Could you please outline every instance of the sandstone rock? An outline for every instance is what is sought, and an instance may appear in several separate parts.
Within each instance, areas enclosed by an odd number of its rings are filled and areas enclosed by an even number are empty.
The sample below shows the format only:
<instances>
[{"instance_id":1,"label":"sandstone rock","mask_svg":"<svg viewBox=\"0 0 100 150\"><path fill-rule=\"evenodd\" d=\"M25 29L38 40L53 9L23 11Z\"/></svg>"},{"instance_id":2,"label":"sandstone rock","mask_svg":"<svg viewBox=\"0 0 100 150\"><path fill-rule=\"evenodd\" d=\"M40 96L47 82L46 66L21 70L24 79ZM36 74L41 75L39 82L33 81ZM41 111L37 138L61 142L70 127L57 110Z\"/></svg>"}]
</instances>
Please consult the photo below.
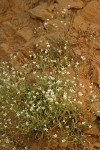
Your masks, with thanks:
<instances>
[{"instance_id":1,"label":"sandstone rock","mask_svg":"<svg viewBox=\"0 0 100 150\"><path fill-rule=\"evenodd\" d=\"M83 8L84 4L81 0L69 0L67 7L70 9L70 8L79 9Z\"/></svg>"},{"instance_id":2,"label":"sandstone rock","mask_svg":"<svg viewBox=\"0 0 100 150\"><path fill-rule=\"evenodd\" d=\"M8 32L10 33L10 36L15 34L15 29L13 25L12 25L10 21L6 21L2 23L3 28L5 31L5 33ZM6 34L6 36L7 36L7 35Z\"/></svg>"},{"instance_id":3,"label":"sandstone rock","mask_svg":"<svg viewBox=\"0 0 100 150\"><path fill-rule=\"evenodd\" d=\"M97 66L96 66L93 71L92 78L92 82L96 83L96 84L100 85L100 68Z\"/></svg>"},{"instance_id":4,"label":"sandstone rock","mask_svg":"<svg viewBox=\"0 0 100 150\"><path fill-rule=\"evenodd\" d=\"M86 22L82 16L78 15L76 15L73 22L73 26L76 30L81 29L82 31L86 31L88 27L88 22Z\"/></svg>"},{"instance_id":5,"label":"sandstone rock","mask_svg":"<svg viewBox=\"0 0 100 150\"><path fill-rule=\"evenodd\" d=\"M93 123L92 126L92 128L85 131L85 133L91 135L100 136L100 130L99 126L95 123Z\"/></svg>"},{"instance_id":6,"label":"sandstone rock","mask_svg":"<svg viewBox=\"0 0 100 150\"><path fill-rule=\"evenodd\" d=\"M6 43L2 43L0 46L0 59L6 59L8 57L9 49L8 45Z\"/></svg>"},{"instance_id":7,"label":"sandstone rock","mask_svg":"<svg viewBox=\"0 0 100 150\"><path fill-rule=\"evenodd\" d=\"M98 50L96 50L95 53L95 58L96 64L98 64L99 66L100 62L100 51Z\"/></svg>"},{"instance_id":8,"label":"sandstone rock","mask_svg":"<svg viewBox=\"0 0 100 150\"><path fill-rule=\"evenodd\" d=\"M27 11L29 8L29 6L32 2L32 0L10 0L10 3L12 7L12 10L17 13L19 13L22 12L20 13Z\"/></svg>"},{"instance_id":9,"label":"sandstone rock","mask_svg":"<svg viewBox=\"0 0 100 150\"><path fill-rule=\"evenodd\" d=\"M58 4L60 9L69 9L74 8L78 9L83 8L84 4L81 0L57 0Z\"/></svg>"},{"instance_id":10,"label":"sandstone rock","mask_svg":"<svg viewBox=\"0 0 100 150\"><path fill-rule=\"evenodd\" d=\"M54 4L52 4L48 7L48 11L51 12L53 11L55 7Z\"/></svg>"},{"instance_id":11,"label":"sandstone rock","mask_svg":"<svg viewBox=\"0 0 100 150\"><path fill-rule=\"evenodd\" d=\"M40 0L32 0L32 4L37 4L39 1Z\"/></svg>"},{"instance_id":12,"label":"sandstone rock","mask_svg":"<svg viewBox=\"0 0 100 150\"><path fill-rule=\"evenodd\" d=\"M7 54L5 53L1 47L0 45L0 62L1 60L5 60L5 59L7 56Z\"/></svg>"},{"instance_id":13,"label":"sandstone rock","mask_svg":"<svg viewBox=\"0 0 100 150\"><path fill-rule=\"evenodd\" d=\"M94 147L98 148L99 150L100 148L100 143L98 142L97 141L94 145Z\"/></svg>"},{"instance_id":14,"label":"sandstone rock","mask_svg":"<svg viewBox=\"0 0 100 150\"><path fill-rule=\"evenodd\" d=\"M1 47L4 51L4 52L9 53L9 46L5 43L3 43L0 45Z\"/></svg>"},{"instance_id":15,"label":"sandstone rock","mask_svg":"<svg viewBox=\"0 0 100 150\"><path fill-rule=\"evenodd\" d=\"M1 43L3 40L3 43L6 38L6 36L3 30L4 29L0 29L0 41Z\"/></svg>"},{"instance_id":16,"label":"sandstone rock","mask_svg":"<svg viewBox=\"0 0 100 150\"><path fill-rule=\"evenodd\" d=\"M98 50L100 50L100 37L96 38L93 42L93 47Z\"/></svg>"},{"instance_id":17,"label":"sandstone rock","mask_svg":"<svg viewBox=\"0 0 100 150\"><path fill-rule=\"evenodd\" d=\"M33 36L33 32L31 28L27 27L26 27L24 28L23 28L17 31L16 34L21 37L26 41L29 41Z\"/></svg>"},{"instance_id":18,"label":"sandstone rock","mask_svg":"<svg viewBox=\"0 0 100 150\"><path fill-rule=\"evenodd\" d=\"M51 12L50 14L47 10L47 3L42 3L44 4L38 5L38 6L34 8L29 10L29 13L32 18L36 19L40 19L44 21L45 20L51 17Z\"/></svg>"},{"instance_id":19,"label":"sandstone rock","mask_svg":"<svg viewBox=\"0 0 100 150\"><path fill-rule=\"evenodd\" d=\"M12 12L11 11L7 11L7 13L3 14L0 15L0 24L11 19L12 19Z\"/></svg>"},{"instance_id":20,"label":"sandstone rock","mask_svg":"<svg viewBox=\"0 0 100 150\"><path fill-rule=\"evenodd\" d=\"M84 18L92 23L95 23L100 24L100 1L94 0L90 2L85 6L87 7L84 7L81 14Z\"/></svg>"},{"instance_id":21,"label":"sandstone rock","mask_svg":"<svg viewBox=\"0 0 100 150\"><path fill-rule=\"evenodd\" d=\"M96 116L100 117L100 102L93 102L91 105L91 110Z\"/></svg>"},{"instance_id":22,"label":"sandstone rock","mask_svg":"<svg viewBox=\"0 0 100 150\"><path fill-rule=\"evenodd\" d=\"M0 14L3 13L5 13L9 7L9 3L8 0L0 0Z\"/></svg>"}]
</instances>

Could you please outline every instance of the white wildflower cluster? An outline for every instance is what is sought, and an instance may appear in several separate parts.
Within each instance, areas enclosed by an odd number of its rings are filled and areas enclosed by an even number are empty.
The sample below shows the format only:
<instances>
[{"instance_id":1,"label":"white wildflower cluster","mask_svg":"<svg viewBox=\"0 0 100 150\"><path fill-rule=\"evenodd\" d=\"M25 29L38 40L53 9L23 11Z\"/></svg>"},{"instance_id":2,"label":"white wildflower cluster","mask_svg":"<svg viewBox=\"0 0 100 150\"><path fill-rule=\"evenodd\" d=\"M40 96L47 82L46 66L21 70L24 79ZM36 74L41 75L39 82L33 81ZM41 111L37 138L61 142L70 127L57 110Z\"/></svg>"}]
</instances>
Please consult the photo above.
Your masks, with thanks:
<instances>
[{"instance_id":1,"label":"white wildflower cluster","mask_svg":"<svg viewBox=\"0 0 100 150\"><path fill-rule=\"evenodd\" d=\"M29 59L24 58L24 64L20 65L21 68L19 70L15 68L10 64L6 62L0 62L0 97L1 97L0 101L1 105L0 118L0 124L1 128L0 130L7 134L7 131L12 131L14 134L17 131L24 135L32 133L37 133L39 132L48 133L52 126L57 126L58 130L63 128L66 132L65 136L61 137L61 143L65 143L67 139L66 138L70 133L76 131L73 133L73 137L76 137L77 132L79 134L77 125L79 118L79 113L82 112L82 107L84 95L85 87L83 83L78 83L78 68L81 62L75 61L70 54L69 46L69 41L61 38L60 40L56 41L52 41L46 40L45 42L41 41L35 44L35 49L29 52ZM10 139L6 136L5 140L5 144L0 144L4 147L7 147L4 145L10 143ZM62 12L62 16L65 17L67 13L66 8ZM50 20L48 18L44 25L46 29ZM90 94L93 93L93 85L90 85ZM16 59L18 54L16 55L11 55L12 59ZM91 101L94 101L96 99L96 95L93 95ZM58 138L58 133L53 135L54 139ZM83 128L86 124L83 118L82 123ZM63 26L66 23L62 20L60 22ZM81 55L81 59L85 61L86 57L82 56ZM37 33L39 29L34 29L34 33ZM12 150L16 150L15 145ZM46 46L41 47L42 43ZM31 73L31 79L28 77ZM93 126L89 125L89 129ZM25 150L29 148L25 147ZM56 26L55 24L52 26Z\"/></svg>"}]
</instances>

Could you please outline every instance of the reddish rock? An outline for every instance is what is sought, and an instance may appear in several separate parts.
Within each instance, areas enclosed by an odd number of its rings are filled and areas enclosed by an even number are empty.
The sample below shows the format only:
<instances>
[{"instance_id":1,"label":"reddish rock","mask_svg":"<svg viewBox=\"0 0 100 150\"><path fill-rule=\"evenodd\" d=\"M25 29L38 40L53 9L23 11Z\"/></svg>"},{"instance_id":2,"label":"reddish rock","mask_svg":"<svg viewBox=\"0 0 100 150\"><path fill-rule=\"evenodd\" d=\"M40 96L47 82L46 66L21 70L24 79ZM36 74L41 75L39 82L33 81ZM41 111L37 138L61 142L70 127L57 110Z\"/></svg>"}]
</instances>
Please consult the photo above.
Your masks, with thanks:
<instances>
[{"instance_id":1,"label":"reddish rock","mask_svg":"<svg viewBox=\"0 0 100 150\"><path fill-rule=\"evenodd\" d=\"M96 38L93 42L93 47L98 50L100 50L100 37Z\"/></svg>"},{"instance_id":2,"label":"reddish rock","mask_svg":"<svg viewBox=\"0 0 100 150\"><path fill-rule=\"evenodd\" d=\"M100 136L100 129L98 125L99 124L93 123L91 128L86 130L85 133L91 135L93 135Z\"/></svg>"},{"instance_id":3,"label":"reddish rock","mask_svg":"<svg viewBox=\"0 0 100 150\"><path fill-rule=\"evenodd\" d=\"M62 9L69 9L74 8L78 9L83 8L84 4L81 0L57 0L59 8Z\"/></svg>"},{"instance_id":4,"label":"reddish rock","mask_svg":"<svg viewBox=\"0 0 100 150\"><path fill-rule=\"evenodd\" d=\"M26 13L24 12L28 10L30 5L32 5L32 3L35 4L31 1L33 0L10 0L10 3L12 7L12 10L17 13L21 13L19 12L24 13L22 12Z\"/></svg>"},{"instance_id":5,"label":"reddish rock","mask_svg":"<svg viewBox=\"0 0 100 150\"><path fill-rule=\"evenodd\" d=\"M83 8L84 7L84 3L80 0L69 0L68 3L67 7L70 9L70 8L79 9Z\"/></svg>"},{"instance_id":6,"label":"reddish rock","mask_svg":"<svg viewBox=\"0 0 100 150\"><path fill-rule=\"evenodd\" d=\"M88 27L88 22L86 22L82 16L78 15L76 15L73 22L73 26L76 30L80 29L84 31L86 31Z\"/></svg>"},{"instance_id":7,"label":"reddish rock","mask_svg":"<svg viewBox=\"0 0 100 150\"><path fill-rule=\"evenodd\" d=\"M1 46L0 47L0 60L5 59L6 59L7 55L7 54Z\"/></svg>"},{"instance_id":8,"label":"reddish rock","mask_svg":"<svg viewBox=\"0 0 100 150\"><path fill-rule=\"evenodd\" d=\"M93 71L92 78L92 82L96 83L96 84L100 85L100 68L97 66L96 65Z\"/></svg>"},{"instance_id":9,"label":"reddish rock","mask_svg":"<svg viewBox=\"0 0 100 150\"><path fill-rule=\"evenodd\" d=\"M51 12L50 14L47 10L47 3L42 3L44 4L38 5L38 6L34 8L29 10L29 13L32 18L36 19L40 19L44 21L45 20L51 17Z\"/></svg>"},{"instance_id":10,"label":"reddish rock","mask_svg":"<svg viewBox=\"0 0 100 150\"><path fill-rule=\"evenodd\" d=\"M9 48L8 44L4 43L3 42L0 46L2 50L3 48L4 53L9 53Z\"/></svg>"},{"instance_id":11,"label":"reddish rock","mask_svg":"<svg viewBox=\"0 0 100 150\"><path fill-rule=\"evenodd\" d=\"M1 41L5 42L4 41L6 38L6 37L5 33L3 29L0 29L0 42L3 42Z\"/></svg>"},{"instance_id":12,"label":"reddish rock","mask_svg":"<svg viewBox=\"0 0 100 150\"><path fill-rule=\"evenodd\" d=\"M85 6L87 7L84 7L81 14L84 18L92 23L95 23L100 24L100 1L94 0L90 2Z\"/></svg>"},{"instance_id":13,"label":"reddish rock","mask_svg":"<svg viewBox=\"0 0 100 150\"><path fill-rule=\"evenodd\" d=\"M0 14L3 13L5 13L9 7L9 3L8 0L0 0Z\"/></svg>"},{"instance_id":14,"label":"reddish rock","mask_svg":"<svg viewBox=\"0 0 100 150\"><path fill-rule=\"evenodd\" d=\"M100 65L100 51L98 50L96 50L95 53L95 60L96 64Z\"/></svg>"},{"instance_id":15,"label":"reddish rock","mask_svg":"<svg viewBox=\"0 0 100 150\"><path fill-rule=\"evenodd\" d=\"M91 110L96 116L100 117L100 102L93 102L91 105Z\"/></svg>"},{"instance_id":16,"label":"reddish rock","mask_svg":"<svg viewBox=\"0 0 100 150\"><path fill-rule=\"evenodd\" d=\"M33 30L31 28L27 27L23 28L22 29L17 31L16 34L21 37L26 41L29 41L33 36Z\"/></svg>"},{"instance_id":17,"label":"reddish rock","mask_svg":"<svg viewBox=\"0 0 100 150\"><path fill-rule=\"evenodd\" d=\"M39 0L32 0L32 4L38 4Z\"/></svg>"},{"instance_id":18,"label":"reddish rock","mask_svg":"<svg viewBox=\"0 0 100 150\"><path fill-rule=\"evenodd\" d=\"M94 147L98 148L99 150L100 148L100 143L98 142L97 141L94 145Z\"/></svg>"},{"instance_id":19,"label":"reddish rock","mask_svg":"<svg viewBox=\"0 0 100 150\"><path fill-rule=\"evenodd\" d=\"M11 50L9 49L9 45L6 43L2 43L0 46L0 60L8 60L9 58L9 54L10 56Z\"/></svg>"}]
</instances>

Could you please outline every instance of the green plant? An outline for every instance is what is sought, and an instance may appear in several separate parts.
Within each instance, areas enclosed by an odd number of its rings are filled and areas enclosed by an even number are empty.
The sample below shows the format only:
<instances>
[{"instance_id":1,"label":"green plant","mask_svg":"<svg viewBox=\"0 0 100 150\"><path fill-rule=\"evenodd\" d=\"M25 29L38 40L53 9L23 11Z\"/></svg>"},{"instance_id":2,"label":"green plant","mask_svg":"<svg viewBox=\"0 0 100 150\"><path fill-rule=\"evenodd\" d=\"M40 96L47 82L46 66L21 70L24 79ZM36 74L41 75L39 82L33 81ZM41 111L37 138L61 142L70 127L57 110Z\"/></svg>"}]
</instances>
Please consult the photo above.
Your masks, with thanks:
<instances>
[{"instance_id":1,"label":"green plant","mask_svg":"<svg viewBox=\"0 0 100 150\"><path fill-rule=\"evenodd\" d=\"M41 42L36 44L34 49L29 52L29 59L25 59L25 64L20 64L20 70L16 69L16 66L12 67L11 63L4 62L0 62L0 98L1 96L0 103L1 107L0 114L0 118L1 126L0 131L2 134L2 136L6 135L5 141L11 148L11 149L16 150L15 145L23 145L24 149L28 149L23 141L18 137L21 135L25 136L30 137L30 135L34 135L34 136L43 134L47 136L49 143L56 139L57 140L60 148L63 149L67 147L66 143L69 141L73 141L73 145L84 145L84 136L83 132L86 126L88 128L88 121L85 120L87 116L83 109L83 103L87 103L91 98L88 92L84 94L84 88L85 90L84 84L80 83L78 75L78 69L80 65L86 59L83 55L78 61L74 60L75 55L72 48L68 36L55 41L45 41L45 48L41 48ZM29 81L29 76L31 73L32 82ZM17 54L12 57L13 59L17 58ZM1 142L2 146L6 147L6 145ZM11 144L15 146L11 147ZM14 137L17 135L17 138ZM91 87L90 90L91 93Z\"/></svg>"}]
</instances>

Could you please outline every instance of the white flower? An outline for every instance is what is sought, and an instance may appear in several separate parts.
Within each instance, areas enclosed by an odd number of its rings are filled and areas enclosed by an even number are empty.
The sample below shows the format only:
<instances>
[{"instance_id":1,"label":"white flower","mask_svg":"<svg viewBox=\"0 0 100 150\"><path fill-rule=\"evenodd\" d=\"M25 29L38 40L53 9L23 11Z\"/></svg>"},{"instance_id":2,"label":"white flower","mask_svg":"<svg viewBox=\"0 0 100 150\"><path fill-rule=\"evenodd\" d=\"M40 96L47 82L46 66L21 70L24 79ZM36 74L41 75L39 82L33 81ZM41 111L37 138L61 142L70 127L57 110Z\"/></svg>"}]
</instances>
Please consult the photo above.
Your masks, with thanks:
<instances>
[{"instance_id":1,"label":"white flower","mask_svg":"<svg viewBox=\"0 0 100 150\"><path fill-rule=\"evenodd\" d=\"M82 125L85 125L87 123L83 122L82 121Z\"/></svg>"},{"instance_id":2,"label":"white flower","mask_svg":"<svg viewBox=\"0 0 100 150\"><path fill-rule=\"evenodd\" d=\"M20 126L16 126L17 130L19 127Z\"/></svg>"},{"instance_id":3,"label":"white flower","mask_svg":"<svg viewBox=\"0 0 100 150\"><path fill-rule=\"evenodd\" d=\"M67 97L67 93L64 92L63 97L65 100Z\"/></svg>"},{"instance_id":4,"label":"white flower","mask_svg":"<svg viewBox=\"0 0 100 150\"><path fill-rule=\"evenodd\" d=\"M66 142L66 139L62 139L62 143Z\"/></svg>"},{"instance_id":5,"label":"white flower","mask_svg":"<svg viewBox=\"0 0 100 150\"><path fill-rule=\"evenodd\" d=\"M59 84L63 81L57 80L57 82L55 83Z\"/></svg>"},{"instance_id":6,"label":"white flower","mask_svg":"<svg viewBox=\"0 0 100 150\"><path fill-rule=\"evenodd\" d=\"M67 9L62 9L65 11L67 11Z\"/></svg>"},{"instance_id":7,"label":"white flower","mask_svg":"<svg viewBox=\"0 0 100 150\"><path fill-rule=\"evenodd\" d=\"M92 125L87 126L90 128L92 128Z\"/></svg>"},{"instance_id":8,"label":"white flower","mask_svg":"<svg viewBox=\"0 0 100 150\"><path fill-rule=\"evenodd\" d=\"M82 105L82 103L83 102L79 101L77 103Z\"/></svg>"},{"instance_id":9,"label":"white flower","mask_svg":"<svg viewBox=\"0 0 100 150\"><path fill-rule=\"evenodd\" d=\"M49 53L48 52L47 48L45 51L45 54Z\"/></svg>"},{"instance_id":10,"label":"white flower","mask_svg":"<svg viewBox=\"0 0 100 150\"><path fill-rule=\"evenodd\" d=\"M82 61L83 60L85 60L87 59L83 56L81 56Z\"/></svg>"},{"instance_id":11,"label":"white flower","mask_svg":"<svg viewBox=\"0 0 100 150\"><path fill-rule=\"evenodd\" d=\"M66 129L69 129L69 126L66 126Z\"/></svg>"},{"instance_id":12,"label":"white flower","mask_svg":"<svg viewBox=\"0 0 100 150\"><path fill-rule=\"evenodd\" d=\"M78 93L79 96L83 96L83 93L81 92Z\"/></svg>"},{"instance_id":13,"label":"white flower","mask_svg":"<svg viewBox=\"0 0 100 150\"><path fill-rule=\"evenodd\" d=\"M50 48L50 45L48 43L47 48Z\"/></svg>"},{"instance_id":14,"label":"white flower","mask_svg":"<svg viewBox=\"0 0 100 150\"><path fill-rule=\"evenodd\" d=\"M67 75L70 75L70 72L67 72Z\"/></svg>"},{"instance_id":15,"label":"white flower","mask_svg":"<svg viewBox=\"0 0 100 150\"><path fill-rule=\"evenodd\" d=\"M76 62L76 66L80 65L79 64L79 62Z\"/></svg>"},{"instance_id":16,"label":"white flower","mask_svg":"<svg viewBox=\"0 0 100 150\"><path fill-rule=\"evenodd\" d=\"M21 114L17 113L17 117L21 116L19 115Z\"/></svg>"},{"instance_id":17,"label":"white flower","mask_svg":"<svg viewBox=\"0 0 100 150\"><path fill-rule=\"evenodd\" d=\"M4 116L7 116L7 113L4 113Z\"/></svg>"},{"instance_id":18,"label":"white flower","mask_svg":"<svg viewBox=\"0 0 100 150\"><path fill-rule=\"evenodd\" d=\"M49 101L52 102L54 101L53 98L48 98Z\"/></svg>"},{"instance_id":19,"label":"white flower","mask_svg":"<svg viewBox=\"0 0 100 150\"><path fill-rule=\"evenodd\" d=\"M54 134L53 137L56 138L57 138L57 134Z\"/></svg>"},{"instance_id":20,"label":"white flower","mask_svg":"<svg viewBox=\"0 0 100 150\"><path fill-rule=\"evenodd\" d=\"M36 48L37 47L40 45L36 44Z\"/></svg>"},{"instance_id":21,"label":"white flower","mask_svg":"<svg viewBox=\"0 0 100 150\"><path fill-rule=\"evenodd\" d=\"M71 67L71 64L68 64L68 67Z\"/></svg>"},{"instance_id":22,"label":"white flower","mask_svg":"<svg viewBox=\"0 0 100 150\"><path fill-rule=\"evenodd\" d=\"M59 21L62 23L63 23L63 21Z\"/></svg>"},{"instance_id":23,"label":"white flower","mask_svg":"<svg viewBox=\"0 0 100 150\"><path fill-rule=\"evenodd\" d=\"M100 114L100 111L98 109L97 113Z\"/></svg>"},{"instance_id":24,"label":"white flower","mask_svg":"<svg viewBox=\"0 0 100 150\"><path fill-rule=\"evenodd\" d=\"M26 122L26 126L30 125L29 124L29 122Z\"/></svg>"},{"instance_id":25,"label":"white flower","mask_svg":"<svg viewBox=\"0 0 100 150\"><path fill-rule=\"evenodd\" d=\"M59 104L57 101L54 103L58 105Z\"/></svg>"},{"instance_id":26,"label":"white flower","mask_svg":"<svg viewBox=\"0 0 100 150\"><path fill-rule=\"evenodd\" d=\"M67 48L67 46L64 46L65 51Z\"/></svg>"},{"instance_id":27,"label":"white flower","mask_svg":"<svg viewBox=\"0 0 100 150\"><path fill-rule=\"evenodd\" d=\"M33 111L33 107L32 108L31 106L30 111Z\"/></svg>"},{"instance_id":28,"label":"white flower","mask_svg":"<svg viewBox=\"0 0 100 150\"><path fill-rule=\"evenodd\" d=\"M80 87L84 88L84 86L81 82L80 85Z\"/></svg>"},{"instance_id":29,"label":"white flower","mask_svg":"<svg viewBox=\"0 0 100 150\"><path fill-rule=\"evenodd\" d=\"M70 92L75 93L74 89L70 89Z\"/></svg>"},{"instance_id":30,"label":"white flower","mask_svg":"<svg viewBox=\"0 0 100 150\"><path fill-rule=\"evenodd\" d=\"M65 11L62 11L62 14L65 14Z\"/></svg>"},{"instance_id":31,"label":"white flower","mask_svg":"<svg viewBox=\"0 0 100 150\"><path fill-rule=\"evenodd\" d=\"M76 102L76 99L74 97L74 102Z\"/></svg>"},{"instance_id":32,"label":"white flower","mask_svg":"<svg viewBox=\"0 0 100 150\"><path fill-rule=\"evenodd\" d=\"M68 8L72 7L70 6L72 5L68 4Z\"/></svg>"},{"instance_id":33,"label":"white flower","mask_svg":"<svg viewBox=\"0 0 100 150\"><path fill-rule=\"evenodd\" d=\"M48 23L46 22L45 21L44 26L47 26Z\"/></svg>"},{"instance_id":34,"label":"white flower","mask_svg":"<svg viewBox=\"0 0 100 150\"><path fill-rule=\"evenodd\" d=\"M48 129L46 128L44 128L44 131L48 131Z\"/></svg>"},{"instance_id":35,"label":"white flower","mask_svg":"<svg viewBox=\"0 0 100 150\"><path fill-rule=\"evenodd\" d=\"M9 143L10 142L8 138L6 139L6 143Z\"/></svg>"}]
</instances>

